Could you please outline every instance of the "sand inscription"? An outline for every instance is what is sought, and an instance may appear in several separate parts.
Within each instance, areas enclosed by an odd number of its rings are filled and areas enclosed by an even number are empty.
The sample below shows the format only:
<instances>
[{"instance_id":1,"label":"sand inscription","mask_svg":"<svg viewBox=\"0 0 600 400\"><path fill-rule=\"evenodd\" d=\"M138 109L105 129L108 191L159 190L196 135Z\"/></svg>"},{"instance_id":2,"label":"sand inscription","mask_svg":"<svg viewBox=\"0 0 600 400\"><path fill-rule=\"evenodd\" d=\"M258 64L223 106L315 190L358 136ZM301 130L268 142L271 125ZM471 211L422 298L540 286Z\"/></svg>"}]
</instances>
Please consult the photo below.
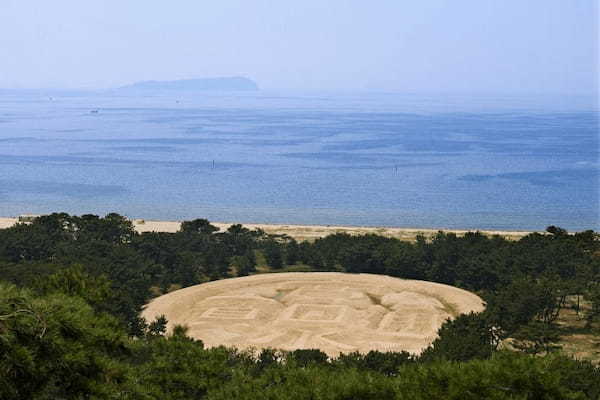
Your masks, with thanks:
<instances>
[{"instance_id":1,"label":"sand inscription","mask_svg":"<svg viewBox=\"0 0 600 400\"><path fill-rule=\"evenodd\" d=\"M449 286L429 282L404 280L378 275L330 273L276 273L218 281L179 290L157 298L148 305L143 314L148 320L162 314L168 318L170 330L174 324L187 325L191 336L201 340L208 346L222 345L243 348L276 348L286 350L302 348L318 348L332 356L354 351L365 352L371 350L420 352L435 339L438 329L445 320L464 312L483 310L482 300L472 293Z\"/></svg>"}]
</instances>

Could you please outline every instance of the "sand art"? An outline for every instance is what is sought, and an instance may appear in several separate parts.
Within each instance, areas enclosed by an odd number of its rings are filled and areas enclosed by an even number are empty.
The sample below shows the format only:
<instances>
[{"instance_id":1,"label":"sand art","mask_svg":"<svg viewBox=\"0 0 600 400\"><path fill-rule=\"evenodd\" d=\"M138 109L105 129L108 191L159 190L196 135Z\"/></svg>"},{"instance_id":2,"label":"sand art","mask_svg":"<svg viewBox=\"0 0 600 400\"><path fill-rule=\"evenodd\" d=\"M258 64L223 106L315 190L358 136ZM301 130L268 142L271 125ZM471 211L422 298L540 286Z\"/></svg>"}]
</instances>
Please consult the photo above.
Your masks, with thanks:
<instances>
[{"instance_id":1,"label":"sand art","mask_svg":"<svg viewBox=\"0 0 600 400\"><path fill-rule=\"evenodd\" d=\"M176 324L188 325L188 335L202 340L207 347L222 345L243 348L274 348L286 350L317 348L332 356L355 351L365 353L371 350L420 352L436 338L438 329L445 320L470 311L483 311L483 302L479 297L462 289L424 281L404 280L381 275L333 273L277 273L222 280L181 289L154 299L142 313L148 321L164 313L169 321L169 330Z\"/></svg>"}]
</instances>

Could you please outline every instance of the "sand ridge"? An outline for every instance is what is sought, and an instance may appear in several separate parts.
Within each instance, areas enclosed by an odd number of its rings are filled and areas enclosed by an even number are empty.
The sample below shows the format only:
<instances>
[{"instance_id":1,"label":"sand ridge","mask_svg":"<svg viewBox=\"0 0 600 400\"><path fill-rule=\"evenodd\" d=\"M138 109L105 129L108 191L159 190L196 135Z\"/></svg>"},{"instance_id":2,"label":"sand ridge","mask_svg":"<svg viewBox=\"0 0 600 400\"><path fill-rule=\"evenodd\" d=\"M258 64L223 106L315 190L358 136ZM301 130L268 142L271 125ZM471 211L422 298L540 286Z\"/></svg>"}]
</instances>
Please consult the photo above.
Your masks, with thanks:
<instances>
[{"instance_id":1,"label":"sand ridge","mask_svg":"<svg viewBox=\"0 0 600 400\"><path fill-rule=\"evenodd\" d=\"M276 348L286 350L317 348L334 357L342 353L357 351L365 353L371 350L390 351L407 351L418 354L437 337L437 331L443 322L462 313L483 311L482 299L470 292L446 285L422 281L406 280L380 275L315 272L264 274L215 281L178 290L152 300L145 308L142 314L148 321L164 314L168 320L168 331L176 324L186 325L190 336L201 340L209 347L224 345L245 349Z\"/></svg>"}]
</instances>

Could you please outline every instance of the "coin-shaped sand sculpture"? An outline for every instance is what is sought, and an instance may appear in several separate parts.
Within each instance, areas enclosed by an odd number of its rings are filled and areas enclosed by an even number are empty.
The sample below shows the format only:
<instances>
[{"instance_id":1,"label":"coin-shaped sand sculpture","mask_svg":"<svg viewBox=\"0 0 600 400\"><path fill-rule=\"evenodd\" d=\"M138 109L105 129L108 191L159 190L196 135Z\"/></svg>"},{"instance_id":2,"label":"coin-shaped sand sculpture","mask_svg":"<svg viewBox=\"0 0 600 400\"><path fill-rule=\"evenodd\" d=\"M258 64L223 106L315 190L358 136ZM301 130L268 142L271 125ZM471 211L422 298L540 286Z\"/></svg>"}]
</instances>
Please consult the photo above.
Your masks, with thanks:
<instances>
[{"instance_id":1,"label":"coin-shaped sand sculpture","mask_svg":"<svg viewBox=\"0 0 600 400\"><path fill-rule=\"evenodd\" d=\"M240 348L273 348L287 350L317 348L332 356L355 351L363 353L371 350L420 352L437 337L437 331L443 322L462 313L483 311L483 302L479 297L467 291L446 285L422 281L399 279L381 275L333 273L276 273L221 280L181 289L154 299L144 310L143 315L149 321L160 315L166 315L169 330L176 324L186 325L190 336L202 340L207 347L222 345Z\"/></svg>"}]
</instances>

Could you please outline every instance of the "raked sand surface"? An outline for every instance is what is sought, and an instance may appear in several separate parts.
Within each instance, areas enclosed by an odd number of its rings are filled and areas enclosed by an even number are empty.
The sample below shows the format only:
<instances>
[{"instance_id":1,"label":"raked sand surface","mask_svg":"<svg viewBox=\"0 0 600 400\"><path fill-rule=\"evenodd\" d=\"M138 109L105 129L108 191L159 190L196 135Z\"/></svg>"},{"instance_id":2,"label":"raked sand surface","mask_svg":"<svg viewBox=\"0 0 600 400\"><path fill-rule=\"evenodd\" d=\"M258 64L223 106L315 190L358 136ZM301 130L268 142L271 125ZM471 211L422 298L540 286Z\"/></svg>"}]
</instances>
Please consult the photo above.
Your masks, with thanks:
<instances>
[{"instance_id":1,"label":"raked sand surface","mask_svg":"<svg viewBox=\"0 0 600 400\"><path fill-rule=\"evenodd\" d=\"M366 227L348 226L316 225L274 224L244 223L242 225L249 229L261 229L270 234L285 234L297 240L312 240L336 233L345 233L354 235L365 234L375 234L410 241L414 241L418 234L428 238L433 236L439 231L451 232L462 235L470 230L431 229L384 227ZM133 224L138 232L177 232L182 222L176 221L161 221L134 219ZM531 232L525 231L479 231L487 235L499 235L507 239L517 240ZM12 217L0 217L0 229L14 225L19 219ZM222 231L226 230L233 223L210 222Z\"/></svg>"},{"instance_id":2,"label":"raked sand surface","mask_svg":"<svg viewBox=\"0 0 600 400\"><path fill-rule=\"evenodd\" d=\"M371 350L388 351L407 351L417 355L436 338L438 329L445 320L471 311L478 312L484 310L483 301L473 293L447 285L415 280L406 280L380 275L315 272L311 273L275 273L220 280L178 290L156 298L147 305L142 314L149 322L162 314L168 319L168 331L176 324L187 326L189 335L204 342L209 347L222 345L246 349L276 348L284 350L307 349L320 349L332 357L355 351L366 353Z\"/></svg>"}]
</instances>

